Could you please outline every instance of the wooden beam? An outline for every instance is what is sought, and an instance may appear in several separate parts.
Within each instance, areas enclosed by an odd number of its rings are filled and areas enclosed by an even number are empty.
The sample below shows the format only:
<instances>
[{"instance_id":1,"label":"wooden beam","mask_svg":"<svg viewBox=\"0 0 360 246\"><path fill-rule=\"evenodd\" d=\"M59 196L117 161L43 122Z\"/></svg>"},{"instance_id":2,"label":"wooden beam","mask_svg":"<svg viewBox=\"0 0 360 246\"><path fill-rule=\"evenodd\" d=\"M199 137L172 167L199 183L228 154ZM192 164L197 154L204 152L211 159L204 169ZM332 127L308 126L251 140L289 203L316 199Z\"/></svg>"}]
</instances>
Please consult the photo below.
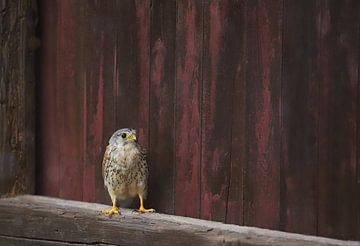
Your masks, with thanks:
<instances>
[{"instance_id":1,"label":"wooden beam","mask_svg":"<svg viewBox=\"0 0 360 246\"><path fill-rule=\"evenodd\" d=\"M99 212L110 207L105 205L37 196L27 195L0 199L0 244L29 245L36 243L38 245L74 245L78 244L107 245L142 245L146 244L157 245L197 245L302 245L337 245L360 246L360 242L335 240L326 238L302 235L249 227L244 227L177 216L154 213L155 214L139 214L128 209L122 209L122 215L110 217Z\"/></svg>"},{"instance_id":2,"label":"wooden beam","mask_svg":"<svg viewBox=\"0 0 360 246\"><path fill-rule=\"evenodd\" d=\"M35 51L39 46L39 41L35 36L35 32L37 20L37 13L36 0L10 0L8 1L0 1L0 28L1 32L0 43L0 52L1 56L0 60L0 196L7 196L22 193L33 193L35 181L35 149L34 145L35 131L35 116L34 112L35 104Z\"/></svg>"}]
</instances>

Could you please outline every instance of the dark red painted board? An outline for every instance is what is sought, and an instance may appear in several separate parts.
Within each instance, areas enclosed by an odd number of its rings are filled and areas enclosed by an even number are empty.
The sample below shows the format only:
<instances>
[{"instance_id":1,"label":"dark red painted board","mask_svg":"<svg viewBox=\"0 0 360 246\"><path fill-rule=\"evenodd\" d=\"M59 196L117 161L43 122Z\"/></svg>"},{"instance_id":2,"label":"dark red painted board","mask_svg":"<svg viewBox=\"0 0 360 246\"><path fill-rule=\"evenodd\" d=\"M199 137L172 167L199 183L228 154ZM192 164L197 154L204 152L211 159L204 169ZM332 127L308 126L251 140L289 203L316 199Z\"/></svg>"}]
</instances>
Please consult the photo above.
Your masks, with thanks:
<instances>
[{"instance_id":1,"label":"dark red painted board","mask_svg":"<svg viewBox=\"0 0 360 246\"><path fill-rule=\"evenodd\" d=\"M176 169L175 198L175 213L184 216L199 217L200 209L200 174L201 132L201 100L202 78L202 50L203 32L202 28L203 20L202 15L203 5L201 1L195 1L187 0L177 2L176 44L176 88L175 117L175 165Z\"/></svg>"},{"instance_id":2,"label":"dark red painted board","mask_svg":"<svg viewBox=\"0 0 360 246\"><path fill-rule=\"evenodd\" d=\"M319 67L320 45L319 35L320 13L320 1L301 1L285 0L284 9L284 18L282 79L282 128L281 175L281 230L315 235L317 231L317 184L318 152L318 125L319 103Z\"/></svg>"},{"instance_id":3,"label":"dark red painted board","mask_svg":"<svg viewBox=\"0 0 360 246\"><path fill-rule=\"evenodd\" d=\"M358 72L357 77L358 75L357 94L357 129L356 127L357 139L356 143L357 145L357 153L356 174L356 179L357 199L357 207L360 207L360 36L359 34L358 45L358 52L359 56L358 61ZM357 226L360 227L360 210L358 210L357 213ZM360 230L358 230L357 235L356 240L360 241ZM359 27L359 31L360 33L360 29Z\"/></svg>"},{"instance_id":4,"label":"dark red painted board","mask_svg":"<svg viewBox=\"0 0 360 246\"><path fill-rule=\"evenodd\" d=\"M232 91L234 82L228 78L227 61L227 51L224 43L226 39L230 38L229 27L229 23L225 20L231 7L230 1L204 1L204 29L203 80L202 103L202 137L201 164L201 218L219 221L225 221L226 217L226 213L230 172L231 150L231 133Z\"/></svg>"},{"instance_id":5,"label":"dark red painted board","mask_svg":"<svg viewBox=\"0 0 360 246\"><path fill-rule=\"evenodd\" d=\"M321 41L320 62L321 76L320 89L319 140L319 206L318 231L319 235L345 239L359 237L359 226L356 216L359 212L357 201L358 194L356 176L357 143L356 138L357 124L356 126L358 76L359 60L359 27L360 1L322 1L321 12Z\"/></svg>"},{"instance_id":6,"label":"dark red painted board","mask_svg":"<svg viewBox=\"0 0 360 246\"><path fill-rule=\"evenodd\" d=\"M45 69L41 69L41 86L43 86L41 93L41 106L39 110L44 117L40 117L40 145L43 149L39 152L41 165L45 169L41 172L41 177L38 182L38 189L46 194L53 196L58 196L71 199L82 199L82 180L83 176L81 139L82 135L81 126L82 117L81 110L82 91L81 82L78 78L78 63L76 59L77 56L74 51L77 50L76 21L76 4L72 1L55 1L43 5L42 19L48 21L48 26L43 23L43 38L47 43L43 45L42 56L42 63Z\"/></svg>"},{"instance_id":7,"label":"dark red painted board","mask_svg":"<svg viewBox=\"0 0 360 246\"><path fill-rule=\"evenodd\" d=\"M58 18L57 27L58 34L57 45L57 55L56 63L57 75L56 79L57 101L57 105L56 110L58 114L57 120L58 120L59 155L60 168L59 172L60 176L60 183L59 196L68 199L77 199L82 196L82 189L83 169L81 164L83 155L81 145L82 133L81 129L82 117L82 81L79 79L77 53L79 46L77 34L77 6L75 1L57 1Z\"/></svg>"},{"instance_id":8,"label":"dark red painted board","mask_svg":"<svg viewBox=\"0 0 360 246\"><path fill-rule=\"evenodd\" d=\"M88 150L84 158L84 170L87 174L84 178L84 194L89 196L82 199L99 200L105 202L109 201L107 191L103 189L103 182L101 172L102 155L112 133L119 128L128 127L137 129L140 143L143 147L148 147L148 120L149 70L149 5L149 1L124 1L119 3L114 1L105 3L88 2L88 6L83 6L84 18L83 16L84 36L83 41L84 49L94 49L94 52L85 52L83 58L84 64L84 104L85 108L84 113L86 120L84 124L85 135L84 146ZM132 23L127 26L123 23Z\"/></svg>"},{"instance_id":9,"label":"dark red painted board","mask_svg":"<svg viewBox=\"0 0 360 246\"><path fill-rule=\"evenodd\" d=\"M359 166L356 162L358 125L357 99L359 56L358 3L354 1L332 2L321 0L313 2L278 1L270 3L263 1L163 1L159 0L93 1L68 1L42 2L42 66L40 70L39 143L38 193L81 200L111 203L101 176L101 163L104 150L112 133L121 126L138 128L141 144L149 148L150 184L147 205L164 212L242 224L300 232L345 238L360 237L354 228L359 225L359 186Z\"/></svg>"},{"instance_id":10,"label":"dark red painted board","mask_svg":"<svg viewBox=\"0 0 360 246\"><path fill-rule=\"evenodd\" d=\"M147 148L148 142L149 51L150 10L150 1L133 1L119 2L113 1L102 4L95 1L90 1L80 4L69 1L62 1L55 5L44 5L44 8L57 11L57 15L43 17L47 20L56 17L57 28L48 30L45 24L44 34L46 38L56 35L63 37L58 40L49 40L48 49L44 51L44 63L48 66L52 65L53 70L47 69L43 74L44 91L53 91L54 95L43 93L44 100L54 100L55 105L43 103L43 117L44 125L42 146L50 151L41 155L42 163L50 162L49 167L53 166L57 171L44 177L41 187L54 187L56 196L68 198L107 202L109 201L107 191L104 190L101 172L101 165L103 152L110 136L117 129L124 127L132 127L138 130L140 143ZM117 24L131 22L133 25ZM54 120L53 125L47 122ZM57 145L56 150L51 146ZM56 86L51 90L52 85Z\"/></svg>"},{"instance_id":11,"label":"dark red painted board","mask_svg":"<svg viewBox=\"0 0 360 246\"><path fill-rule=\"evenodd\" d=\"M246 86L247 128L247 156L246 179L244 189L244 203L245 213L244 221L245 225L263 227L275 229L279 229L280 195L280 105L281 59L282 55L281 47L282 33L281 28L282 6L282 0L269 2L265 1L248 1L246 12L247 17L246 22Z\"/></svg>"},{"instance_id":12,"label":"dark red painted board","mask_svg":"<svg viewBox=\"0 0 360 246\"><path fill-rule=\"evenodd\" d=\"M58 55L56 51L57 41L57 5L45 0L40 6L40 15L41 41L42 43L41 48L40 79L38 87L39 88L38 95L39 95L37 111L39 115L37 126L37 139L38 159L36 181L37 193L57 197L59 196L59 172L60 168L59 161L59 144L57 136L58 133L56 104L57 92L55 83L57 74L56 65L56 60Z\"/></svg>"},{"instance_id":13,"label":"dark red painted board","mask_svg":"<svg viewBox=\"0 0 360 246\"><path fill-rule=\"evenodd\" d=\"M359 96L360 90L360 78L359 74L360 70L360 46L358 51L359 53L358 67L359 65L358 73L358 77L357 104L357 157L356 176L356 183L357 197L356 195L357 201L357 207L360 207L360 146L360 100ZM360 225L360 210L358 210L357 213L357 227L359 227ZM360 241L360 232L358 229L356 237L353 239ZM359 41L359 46L360 44L360 39Z\"/></svg>"},{"instance_id":14,"label":"dark red painted board","mask_svg":"<svg viewBox=\"0 0 360 246\"><path fill-rule=\"evenodd\" d=\"M231 138L229 148L231 155L229 170L229 177L227 189L225 222L235 224L243 224L244 207L243 202L243 185L246 162L246 91L245 77L246 71L246 59L245 55L246 47L245 39L247 30L245 25L246 21L246 1L230 1L226 20L227 26L223 38L223 57L221 63L224 64L222 68L224 72L220 78L220 84L226 81L230 84L228 89L231 97L231 108L225 109L225 113L230 113L229 122L231 125Z\"/></svg>"},{"instance_id":15,"label":"dark red painted board","mask_svg":"<svg viewBox=\"0 0 360 246\"><path fill-rule=\"evenodd\" d=\"M150 43L150 1L143 0L141 1L116 1L115 4L117 11L113 13L116 23L116 28L115 32L116 38L116 45L114 53L114 73L115 78L113 81L115 87L112 95L115 99L115 111L114 111L116 122L115 128L118 129L126 127L134 128L138 131L139 143L146 148L148 147L149 121L149 107L150 69L149 65Z\"/></svg>"},{"instance_id":16,"label":"dark red painted board","mask_svg":"<svg viewBox=\"0 0 360 246\"><path fill-rule=\"evenodd\" d=\"M81 33L82 53L83 64L84 63L82 76L83 84L83 112L84 116L83 127L84 134L83 143L84 152L83 163L84 168L83 189L83 200L88 201L109 201L109 199L103 185L101 170L102 156L106 145L107 139L116 126L109 128L105 135L104 121L112 121L115 126L114 111L107 110L111 108L104 104L107 97L105 93L105 85L114 85L113 70L114 65L113 63L114 49L116 36L109 34L115 31L115 24L112 11L108 5L104 4L97 4L92 1L82 7L82 24L83 28ZM107 25L98 25L104 22L107 20ZM93 50L93 52L86 52L86 50Z\"/></svg>"},{"instance_id":17,"label":"dark red painted board","mask_svg":"<svg viewBox=\"0 0 360 246\"><path fill-rule=\"evenodd\" d=\"M116 48L116 67L117 71L116 86L116 109L115 113L116 117L117 128L128 127L134 128L138 130L140 143L147 148L148 126L149 117L148 112L149 108L148 104L149 96L149 42L150 14L149 12L150 2L146 0L138 1L117 1L115 5L118 9L116 16L117 25L116 34L117 39Z\"/></svg>"},{"instance_id":18,"label":"dark red painted board","mask_svg":"<svg viewBox=\"0 0 360 246\"><path fill-rule=\"evenodd\" d=\"M151 36L150 45L151 49L150 60L150 95L149 102L150 106L149 113L149 126L150 130L149 143L150 176L148 205L154 207L157 211L165 213L174 213L174 191L175 187L174 162L174 109L175 87L175 43L176 17L176 2L173 0L153 0L151 11Z\"/></svg>"}]
</instances>

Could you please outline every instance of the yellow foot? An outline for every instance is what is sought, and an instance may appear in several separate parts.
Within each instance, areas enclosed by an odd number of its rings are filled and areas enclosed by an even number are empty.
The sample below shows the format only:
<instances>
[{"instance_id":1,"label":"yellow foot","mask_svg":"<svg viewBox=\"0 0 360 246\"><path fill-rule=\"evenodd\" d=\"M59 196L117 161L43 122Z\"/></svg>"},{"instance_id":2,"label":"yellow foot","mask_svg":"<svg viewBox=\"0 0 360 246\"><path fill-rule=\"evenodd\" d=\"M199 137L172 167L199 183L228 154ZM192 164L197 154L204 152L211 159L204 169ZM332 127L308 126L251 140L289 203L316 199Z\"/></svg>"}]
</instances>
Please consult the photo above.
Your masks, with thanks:
<instances>
[{"instance_id":1,"label":"yellow foot","mask_svg":"<svg viewBox=\"0 0 360 246\"><path fill-rule=\"evenodd\" d=\"M103 214L107 214L111 215L116 214L116 215L121 214L119 208L117 207L112 207L112 209L110 210L103 210L102 212Z\"/></svg>"},{"instance_id":2,"label":"yellow foot","mask_svg":"<svg viewBox=\"0 0 360 246\"><path fill-rule=\"evenodd\" d=\"M140 208L136 210L137 212L142 213L150 213L155 212L155 209L150 208L152 209L145 209L144 207L140 207Z\"/></svg>"}]
</instances>

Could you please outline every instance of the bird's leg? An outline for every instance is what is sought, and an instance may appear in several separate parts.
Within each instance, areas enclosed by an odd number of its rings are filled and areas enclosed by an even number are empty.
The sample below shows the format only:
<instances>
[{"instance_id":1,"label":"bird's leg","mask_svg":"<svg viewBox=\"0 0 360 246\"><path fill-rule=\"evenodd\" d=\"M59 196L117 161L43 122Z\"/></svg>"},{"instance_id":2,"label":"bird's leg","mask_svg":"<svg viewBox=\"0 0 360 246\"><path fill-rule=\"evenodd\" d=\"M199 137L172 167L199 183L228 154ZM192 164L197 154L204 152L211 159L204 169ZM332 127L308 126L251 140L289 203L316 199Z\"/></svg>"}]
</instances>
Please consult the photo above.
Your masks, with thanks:
<instances>
[{"instance_id":1,"label":"bird's leg","mask_svg":"<svg viewBox=\"0 0 360 246\"><path fill-rule=\"evenodd\" d=\"M140 206L138 210L137 211L141 213L155 212L155 210L153 209L145 209L143 205L143 198L141 194L138 194L140 201Z\"/></svg>"},{"instance_id":2,"label":"bird's leg","mask_svg":"<svg viewBox=\"0 0 360 246\"><path fill-rule=\"evenodd\" d=\"M112 209L108 210L103 210L102 213L111 215L116 214L121 214L120 211L120 210L116 205L116 196L112 196L111 199L112 197Z\"/></svg>"}]
</instances>

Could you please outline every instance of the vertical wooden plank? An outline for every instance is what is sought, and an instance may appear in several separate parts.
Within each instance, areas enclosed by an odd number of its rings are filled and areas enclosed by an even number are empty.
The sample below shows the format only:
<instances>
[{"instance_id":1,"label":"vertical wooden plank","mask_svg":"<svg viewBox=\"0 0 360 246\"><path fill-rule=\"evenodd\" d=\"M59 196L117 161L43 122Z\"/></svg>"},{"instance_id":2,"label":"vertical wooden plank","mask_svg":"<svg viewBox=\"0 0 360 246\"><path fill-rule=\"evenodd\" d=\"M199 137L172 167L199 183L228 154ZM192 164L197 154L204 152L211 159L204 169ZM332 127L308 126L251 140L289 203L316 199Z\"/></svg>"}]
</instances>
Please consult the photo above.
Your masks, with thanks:
<instances>
[{"instance_id":1,"label":"vertical wooden plank","mask_svg":"<svg viewBox=\"0 0 360 246\"><path fill-rule=\"evenodd\" d=\"M137 57L138 55L139 71L140 75L139 82L139 95L138 110L139 114L138 119L138 124L137 128L139 136L139 141L144 147L148 148L149 144L149 102L150 80L150 27L151 19L150 21L151 9L150 10L151 0L135 0L136 22L137 29L136 36L136 45L138 50Z\"/></svg>"},{"instance_id":2,"label":"vertical wooden plank","mask_svg":"<svg viewBox=\"0 0 360 246\"><path fill-rule=\"evenodd\" d=\"M116 86L117 90L116 101L116 125L117 129L125 127L130 127L136 129L139 135L139 142L143 147L148 148L149 120L149 106L150 74L150 0L138 0L134 1L125 1L115 2L120 13L117 26L116 61ZM118 14L114 12L115 17Z\"/></svg>"},{"instance_id":3,"label":"vertical wooden plank","mask_svg":"<svg viewBox=\"0 0 360 246\"><path fill-rule=\"evenodd\" d=\"M83 155L82 159L83 169L83 195L82 200L92 202L98 199L96 193L97 185L97 178L101 178L101 167L103 151L102 145L103 137L103 110L104 90L105 62L104 53L112 49L105 49L105 34L113 30L111 24L104 26L105 22L112 23L106 16L110 14L106 10L107 4L99 5L93 1L88 1L79 6L78 23L78 33L80 40L80 44L79 59L81 59L81 66L79 67L82 84L83 98L83 115L82 128L83 134L82 145ZM86 52L93 47L99 47L91 52ZM108 66L106 71L112 73L111 66ZM111 57L106 57L111 61ZM106 194L105 189L102 193ZM108 83L112 84L110 79Z\"/></svg>"},{"instance_id":4,"label":"vertical wooden plank","mask_svg":"<svg viewBox=\"0 0 360 246\"><path fill-rule=\"evenodd\" d=\"M101 167L104 152L110 138L114 131L121 127L116 123L117 115L117 104L119 75L118 60L118 24L121 20L119 5L114 1L109 1L103 2L93 1L89 8L88 19L92 23L88 26L91 37L87 42L89 46L87 50L91 50L92 47L103 46L102 52L97 52L96 56L89 59L94 64L92 68L88 68L87 73L94 71L98 71L93 77L100 82L100 78L104 84L98 83L98 87L92 90L92 96L90 100L94 100L93 108L88 110L91 118L92 110L96 110L100 114L102 99L102 115L103 119L99 118L94 119L93 123L98 133L102 132L102 139L97 138L87 139L87 149L91 150L93 146L101 146L100 154L95 154L91 157L96 166L95 181L96 188L95 193L96 201L109 204L111 203L108 193L104 186ZM102 87L103 93L101 96L97 90ZM99 63L103 58L103 64ZM90 41L95 38L94 42Z\"/></svg>"},{"instance_id":5,"label":"vertical wooden plank","mask_svg":"<svg viewBox=\"0 0 360 246\"><path fill-rule=\"evenodd\" d=\"M227 199L226 223L237 224L242 225L244 221L243 215L244 210L243 197L244 168L246 165L246 86L245 81L246 69L246 34L247 30L246 25L246 1L230 1L229 11L227 16L228 28L224 38L224 46L225 44L224 55L225 71L223 80L233 83L230 92L232 96L231 135L231 149L230 176Z\"/></svg>"},{"instance_id":6,"label":"vertical wooden plank","mask_svg":"<svg viewBox=\"0 0 360 246\"><path fill-rule=\"evenodd\" d=\"M35 49L39 46L39 42L35 35L37 19L37 8L36 1L10 1L1 1L0 6L0 30L1 34L0 43L1 60L0 65L0 113L1 117L0 124L0 196L15 195L21 193L34 193L35 187L35 74Z\"/></svg>"},{"instance_id":7,"label":"vertical wooden plank","mask_svg":"<svg viewBox=\"0 0 360 246\"><path fill-rule=\"evenodd\" d=\"M359 210L357 206L356 163L356 109L358 81L358 49L360 1L323 1L321 24L321 79L319 137L319 214L318 231L319 235L347 239L355 239L359 233L359 227L356 216Z\"/></svg>"},{"instance_id":8,"label":"vertical wooden plank","mask_svg":"<svg viewBox=\"0 0 360 246\"><path fill-rule=\"evenodd\" d=\"M58 190L60 183L64 183L60 191L56 190L54 194L68 198L105 202L109 201L107 193L104 189L101 173L101 163L104 149L112 132L122 127L131 127L137 129L140 137L140 142L144 147L148 146L149 79L150 27L150 1L145 0L137 1L109 1L102 3L95 1L89 1L81 3L70 1L59 1L56 5L41 3L51 11L45 13L57 12L47 19L54 17L55 29L51 26L52 21L44 23L45 30L49 31L43 35L49 40L48 48L44 52L48 60L44 62L44 66L49 66L43 80L43 92L44 102L48 99L50 103L43 106L42 120L45 124L42 164L43 173L51 172L46 177L48 183L56 183ZM62 38L51 40L52 33ZM55 46L51 46L52 41L56 41ZM45 190L43 194L50 194Z\"/></svg>"},{"instance_id":9,"label":"vertical wooden plank","mask_svg":"<svg viewBox=\"0 0 360 246\"><path fill-rule=\"evenodd\" d=\"M358 69L357 74L358 78L357 89L357 120L356 127L357 138L356 142L357 150L357 158L356 156L357 161L356 166L356 186L357 194L356 199L357 197L357 203L356 207L360 207L360 21L357 22L359 22L358 33L358 44L357 42L358 48ZM357 210L357 226L360 227L360 210ZM360 231L358 231L357 234L356 240L360 241Z\"/></svg>"},{"instance_id":10,"label":"vertical wooden plank","mask_svg":"<svg viewBox=\"0 0 360 246\"><path fill-rule=\"evenodd\" d=\"M357 194L356 199L357 197L357 203L356 207L360 207L360 22L359 20L358 37L358 44L357 42L358 48L358 69L357 74L358 78L357 89L357 119L356 128L357 138L356 142L357 150L356 149L357 153L356 161L357 159L356 168L356 186ZM360 227L360 210L357 210L357 226ZM356 240L360 241L360 231L358 231L357 234Z\"/></svg>"},{"instance_id":11,"label":"vertical wooden plank","mask_svg":"<svg viewBox=\"0 0 360 246\"><path fill-rule=\"evenodd\" d=\"M57 55L56 51L57 41L57 5L53 4L48 1L43 1L40 5L40 15L41 39L40 78L39 82L38 117L38 144L37 149L38 156L37 171L37 193L40 194L57 197L59 194L59 173L60 169L59 158L59 144L57 136L57 118L56 103L57 95L56 84L57 72L56 65Z\"/></svg>"},{"instance_id":12,"label":"vertical wooden plank","mask_svg":"<svg viewBox=\"0 0 360 246\"><path fill-rule=\"evenodd\" d=\"M178 2L177 7L176 40L176 75L175 136L176 187L175 188L175 214L184 216L199 217L200 207L200 164L201 142L201 105L202 61L203 21L202 11L203 5L201 1L194 1L187 0Z\"/></svg>"},{"instance_id":13,"label":"vertical wooden plank","mask_svg":"<svg viewBox=\"0 0 360 246\"><path fill-rule=\"evenodd\" d=\"M78 6L74 1L68 0L66 1L57 1L57 16L58 20L57 24L58 40L56 50L57 54L56 67L57 73L56 82L57 97L56 101L57 121L57 127L56 136L59 142L59 162L60 166L59 171L60 176L59 179L60 184L59 195L61 198L82 200L82 194L83 173L82 162L82 128L82 82L78 77L78 62L76 62L78 47L78 40L76 35L77 31L76 27L77 23L76 19Z\"/></svg>"},{"instance_id":14,"label":"vertical wooden plank","mask_svg":"<svg viewBox=\"0 0 360 246\"><path fill-rule=\"evenodd\" d=\"M230 37L229 26L232 23L225 21L231 7L230 1L205 1L204 10L204 37L203 84L202 117L202 131L201 196L201 218L220 221L225 221L226 217L226 212L230 173L231 147L232 91L234 83L234 74L227 74L232 70L228 69L227 56L231 51L227 45Z\"/></svg>"},{"instance_id":15,"label":"vertical wooden plank","mask_svg":"<svg viewBox=\"0 0 360 246\"><path fill-rule=\"evenodd\" d=\"M275 229L279 229L280 191L280 133L279 131L280 123L279 105L280 99L281 50L281 32L282 0L269 2L263 1L247 1L247 65L246 69L251 72L246 73L247 97L246 101L248 114L247 127L248 155L247 162L245 188L244 192L245 208L244 223L248 225Z\"/></svg>"},{"instance_id":16,"label":"vertical wooden plank","mask_svg":"<svg viewBox=\"0 0 360 246\"><path fill-rule=\"evenodd\" d=\"M117 75L116 80L117 91L116 92L116 125L117 129L124 127L130 127L138 130L140 143L146 148L148 144L148 112L149 108L148 104L149 92L149 59L150 17L149 15L150 1L146 0L138 0L136 1L115 1L115 5L118 11L117 23L116 66Z\"/></svg>"},{"instance_id":17,"label":"vertical wooden plank","mask_svg":"<svg viewBox=\"0 0 360 246\"><path fill-rule=\"evenodd\" d=\"M150 116L149 118L150 132L149 152L150 164L149 204L160 212L169 213L174 213L174 118L175 62L175 42L176 20L176 2L173 0L152 0L151 33L151 72L150 95Z\"/></svg>"},{"instance_id":18,"label":"vertical wooden plank","mask_svg":"<svg viewBox=\"0 0 360 246\"><path fill-rule=\"evenodd\" d=\"M320 22L320 14L319 1L302 1L284 0L283 36L282 95L282 147L281 180L281 230L313 235L317 233L317 179L318 151L318 128L319 68L319 39L318 26Z\"/></svg>"},{"instance_id":19,"label":"vertical wooden plank","mask_svg":"<svg viewBox=\"0 0 360 246\"><path fill-rule=\"evenodd\" d=\"M102 202L110 201L107 192L103 187L103 181L101 173L101 165L104 148L107 144L109 138L114 131L123 127L131 127L138 130L140 143L146 148L148 144L148 122L149 68L149 34L150 2L146 0L140 1L125 1L121 2L109 1L107 3L91 2L82 5L85 12L83 23L86 28L83 39L83 43L88 51L92 47L100 47L93 52L84 52L84 71L83 75L84 81L84 114L85 118L84 125L84 148L91 151L85 151L84 160L84 199L91 200L95 199Z\"/></svg>"}]
</instances>

